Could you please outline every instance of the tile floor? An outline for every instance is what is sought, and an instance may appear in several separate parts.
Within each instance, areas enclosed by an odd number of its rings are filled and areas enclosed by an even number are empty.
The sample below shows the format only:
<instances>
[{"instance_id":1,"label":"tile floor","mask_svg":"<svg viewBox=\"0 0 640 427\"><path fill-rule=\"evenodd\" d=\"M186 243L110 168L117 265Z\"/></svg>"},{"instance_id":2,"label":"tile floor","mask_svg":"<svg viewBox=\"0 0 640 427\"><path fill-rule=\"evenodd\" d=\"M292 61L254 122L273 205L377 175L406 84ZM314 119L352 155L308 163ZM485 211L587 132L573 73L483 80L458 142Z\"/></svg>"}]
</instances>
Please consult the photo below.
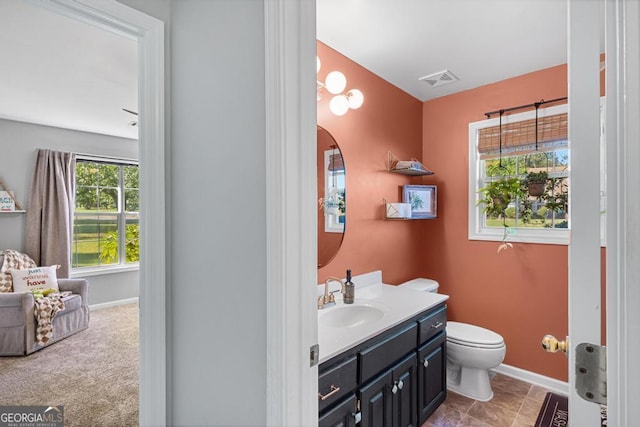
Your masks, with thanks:
<instances>
[{"instance_id":1,"label":"tile floor","mask_svg":"<svg viewBox=\"0 0 640 427\"><path fill-rule=\"evenodd\" d=\"M449 391L446 400L421 427L529 427L534 425L546 394L549 390L497 373L492 379L493 399L488 402L480 402Z\"/></svg>"}]
</instances>

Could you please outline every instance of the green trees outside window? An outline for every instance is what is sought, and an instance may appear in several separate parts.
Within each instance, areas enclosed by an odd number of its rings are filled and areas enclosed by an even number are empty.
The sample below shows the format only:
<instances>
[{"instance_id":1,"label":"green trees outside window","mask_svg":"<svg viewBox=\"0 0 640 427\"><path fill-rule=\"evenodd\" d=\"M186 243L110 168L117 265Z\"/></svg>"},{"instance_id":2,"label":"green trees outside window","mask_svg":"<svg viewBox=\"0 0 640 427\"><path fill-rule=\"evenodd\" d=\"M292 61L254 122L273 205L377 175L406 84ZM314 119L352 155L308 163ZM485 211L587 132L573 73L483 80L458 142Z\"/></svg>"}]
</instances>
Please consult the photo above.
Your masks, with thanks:
<instances>
[{"instance_id":1,"label":"green trees outside window","mask_svg":"<svg viewBox=\"0 0 640 427\"><path fill-rule=\"evenodd\" d=\"M139 174L138 165L79 160L76 163L76 186L72 254L72 268L109 266L139 262Z\"/></svg>"},{"instance_id":2,"label":"green trees outside window","mask_svg":"<svg viewBox=\"0 0 640 427\"><path fill-rule=\"evenodd\" d=\"M554 150L504 156L500 159L490 159L481 161L483 185L479 190L480 198L479 202L485 215L485 226L490 227L562 228L567 228L568 194L569 189L568 170L568 149L563 148ZM544 185L541 194L532 194L528 184L539 178Z\"/></svg>"}]
</instances>

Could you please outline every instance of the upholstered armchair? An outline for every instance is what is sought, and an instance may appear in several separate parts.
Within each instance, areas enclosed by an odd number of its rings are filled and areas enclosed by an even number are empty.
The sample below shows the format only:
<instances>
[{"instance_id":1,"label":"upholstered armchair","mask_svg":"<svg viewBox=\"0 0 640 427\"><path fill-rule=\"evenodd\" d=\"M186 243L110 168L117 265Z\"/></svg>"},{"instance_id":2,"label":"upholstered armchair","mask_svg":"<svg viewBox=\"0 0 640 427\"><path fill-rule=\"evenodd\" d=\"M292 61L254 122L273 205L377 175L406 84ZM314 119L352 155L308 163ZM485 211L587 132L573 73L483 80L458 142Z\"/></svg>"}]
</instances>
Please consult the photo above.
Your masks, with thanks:
<instances>
[{"instance_id":1,"label":"upholstered armchair","mask_svg":"<svg viewBox=\"0 0 640 427\"><path fill-rule=\"evenodd\" d=\"M10 292L0 293L0 356L27 355L76 333L88 328L89 320L88 293L88 281L82 278L72 279L57 279L60 292L71 290L72 294L63 298L64 310L58 311L53 319L53 336L44 346L37 343L36 338L36 328L37 324L34 314L34 296L30 293L18 293ZM0 266L3 261L3 255L0 255Z\"/></svg>"}]
</instances>

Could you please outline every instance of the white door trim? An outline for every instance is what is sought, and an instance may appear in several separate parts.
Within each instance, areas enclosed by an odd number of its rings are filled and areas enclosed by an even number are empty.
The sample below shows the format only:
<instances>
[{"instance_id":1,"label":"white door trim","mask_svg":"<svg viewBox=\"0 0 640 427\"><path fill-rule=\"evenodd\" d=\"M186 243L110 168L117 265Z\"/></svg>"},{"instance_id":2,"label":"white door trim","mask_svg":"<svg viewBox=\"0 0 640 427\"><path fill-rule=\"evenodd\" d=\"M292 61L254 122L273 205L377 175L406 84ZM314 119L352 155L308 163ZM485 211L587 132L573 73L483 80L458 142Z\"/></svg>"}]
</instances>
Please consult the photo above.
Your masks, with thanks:
<instances>
[{"instance_id":1,"label":"white door trim","mask_svg":"<svg viewBox=\"0 0 640 427\"><path fill-rule=\"evenodd\" d=\"M318 423L317 388L317 367L311 367L309 361L310 346L317 343L317 313L315 304L317 275L316 141L315 22L315 1L267 0L265 4L266 168L267 206L267 284L267 426L312 426Z\"/></svg>"},{"instance_id":2,"label":"white door trim","mask_svg":"<svg viewBox=\"0 0 640 427\"><path fill-rule=\"evenodd\" d=\"M141 210L140 215L141 232L140 251L140 311L139 420L140 426L162 426L167 424L167 359L166 272L161 266L166 265L165 242L166 229L165 218L165 168L164 51L164 22L113 0L31 0L35 4L99 27L138 40L139 132L140 195Z\"/></svg>"},{"instance_id":3,"label":"white door trim","mask_svg":"<svg viewBox=\"0 0 640 427\"><path fill-rule=\"evenodd\" d=\"M600 344L601 335L600 298L600 233L593 231L600 228L600 160L600 143L599 32L600 3L578 0L568 0L568 58L569 128L571 182L570 200L571 212L571 233L568 253L569 259L569 406L570 422L572 426L595 426L599 418L599 406L580 398L575 389L576 346L581 343Z\"/></svg>"},{"instance_id":4,"label":"white door trim","mask_svg":"<svg viewBox=\"0 0 640 427\"><path fill-rule=\"evenodd\" d=\"M640 367L637 362L637 356L640 352L640 286L640 246L640 222L638 215L640 208L640 195L638 191L640 152L640 128L638 118L640 107L640 86L637 79L640 74L640 5L637 1L615 0L605 2L606 56L606 85L607 107L606 125L607 151L607 289L607 338L608 426L633 426L640 417L640 407L637 403L640 392Z\"/></svg>"}]
</instances>

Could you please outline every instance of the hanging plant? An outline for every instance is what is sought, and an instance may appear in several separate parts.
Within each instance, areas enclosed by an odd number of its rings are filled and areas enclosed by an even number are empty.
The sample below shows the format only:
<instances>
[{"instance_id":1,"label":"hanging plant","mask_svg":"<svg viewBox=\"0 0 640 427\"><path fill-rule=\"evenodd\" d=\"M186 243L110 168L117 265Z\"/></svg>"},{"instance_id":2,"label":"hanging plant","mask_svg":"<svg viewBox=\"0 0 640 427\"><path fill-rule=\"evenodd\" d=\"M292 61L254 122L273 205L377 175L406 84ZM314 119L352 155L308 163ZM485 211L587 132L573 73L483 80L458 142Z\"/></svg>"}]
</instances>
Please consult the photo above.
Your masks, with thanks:
<instances>
[{"instance_id":1,"label":"hanging plant","mask_svg":"<svg viewBox=\"0 0 640 427\"><path fill-rule=\"evenodd\" d=\"M527 187L527 191L529 196L535 197L539 197L544 194L548 179L548 175L546 171L541 171L539 172L528 172L524 178L523 182Z\"/></svg>"},{"instance_id":2,"label":"hanging plant","mask_svg":"<svg viewBox=\"0 0 640 427\"><path fill-rule=\"evenodd\" d=\"M568 210L568 188L565 181L566 178L552 178L547 180L546 188L544 193L541 198L545 202L545 206L556 213L564 212L566 214Z\"/></svg>"},{"instance_id":3,"label":"hanging plant","mask_svg":"<svg viewBox=\"0 0 640 427\"><path fill-rule=\"evenodd\" d=\"M482 212L491 217L502 219L504 230L502 242L498 248L498 252L513 246L507 241L508 233L508 226L506 221L509 216L506 211L513 210L513 216L515 216L515 210L518 209L518 216L524 222L528 222L532 214L531 204L528 199L526 190L521 181L518 177L507 177L503 176L498 179L490 182L484 187L478 190L480 197L477 203L483 205Z\"/></svg>"},{"instance_id":4,"label":"hanging plant","mask_svg":"<svg viewBox=\"0 0 640 427\"><path fill-rule=\"evenodd\" d=\"M489 216L506 219L505 210L519 198L524 198L525 194L521 185L520 179L516 177L502 177L490 182L484 187L478 190L481 197L477 202L484 205L482 211Z\"/></svg>"}]
</instances>

